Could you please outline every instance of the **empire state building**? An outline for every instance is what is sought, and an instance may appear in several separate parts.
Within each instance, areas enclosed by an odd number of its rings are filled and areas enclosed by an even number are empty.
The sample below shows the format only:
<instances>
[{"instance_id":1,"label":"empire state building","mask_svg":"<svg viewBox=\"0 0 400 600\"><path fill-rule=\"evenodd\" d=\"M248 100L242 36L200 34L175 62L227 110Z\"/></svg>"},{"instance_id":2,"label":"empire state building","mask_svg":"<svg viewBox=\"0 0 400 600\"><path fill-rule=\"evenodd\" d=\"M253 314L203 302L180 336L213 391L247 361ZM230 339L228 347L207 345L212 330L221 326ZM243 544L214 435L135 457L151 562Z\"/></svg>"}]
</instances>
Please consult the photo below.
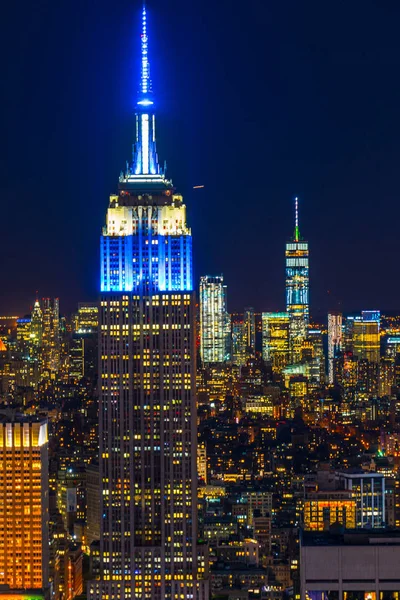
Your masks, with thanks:
<instances>
[{"instance_id":1,"label":"empire state building","mask_svg":"<svg viewBox=\"0 0 400 600\"><path fill-rule=\"evenodd\" d=\"M89 583L89 597L105 599L199 599L208 597L204 578L205 559L199 556L197 544L197 436L195 382L195 305L192 269L192 235L186 221L186 208L183 200L159 165L156 149L155 100L152 91L148 58L147 14L144 6L142 13L141 42L141 77L136 109L135 137L131 161L119 179L118 192L111 196L101 239L100 376L100 472L102 492L101 501L101 581Z\"/></svg>"}]
</instances>

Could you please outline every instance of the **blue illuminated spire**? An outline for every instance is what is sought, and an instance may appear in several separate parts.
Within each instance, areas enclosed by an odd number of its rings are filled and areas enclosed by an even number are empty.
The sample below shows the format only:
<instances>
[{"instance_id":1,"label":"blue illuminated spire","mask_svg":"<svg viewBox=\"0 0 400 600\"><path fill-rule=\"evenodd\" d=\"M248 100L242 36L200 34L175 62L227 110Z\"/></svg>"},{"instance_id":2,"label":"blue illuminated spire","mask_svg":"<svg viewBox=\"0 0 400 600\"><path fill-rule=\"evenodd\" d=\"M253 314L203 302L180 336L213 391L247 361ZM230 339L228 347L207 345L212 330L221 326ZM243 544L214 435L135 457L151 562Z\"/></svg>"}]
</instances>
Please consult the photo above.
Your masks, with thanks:
<instances>
[{"instance_id":1,"label":"blue illuminated spire","mask_svg":"<svg viewBox=\"0 0 400 600\"><path fill-rule=\"evenodd\" d=\"M149 47L147 29L147 13L145 4L143 4L141 16L141 70L138 97L136 105L136 138L133 147L133 152L132 163L129 167L126 177L147 175L152 176L161 176L162 172L159 166L156 148L155 122L154 105L150 75L150 66L148 58Z\"/></svg>"},{"instance_id":2,"label":"blue illuminated spire","mask_svg":"<svg viewBox=\"0 0 400 600\"><path fill-rule=\"evenodd\" d=\"M153 102L148 95L151 95L152 89L150 75L150 64L148 60L148 46L147 23L147 15L145 3L143 3L142 14L141 43L141 74L138 105L145 106L151 106Z\"/></svg>"}]
</instances>

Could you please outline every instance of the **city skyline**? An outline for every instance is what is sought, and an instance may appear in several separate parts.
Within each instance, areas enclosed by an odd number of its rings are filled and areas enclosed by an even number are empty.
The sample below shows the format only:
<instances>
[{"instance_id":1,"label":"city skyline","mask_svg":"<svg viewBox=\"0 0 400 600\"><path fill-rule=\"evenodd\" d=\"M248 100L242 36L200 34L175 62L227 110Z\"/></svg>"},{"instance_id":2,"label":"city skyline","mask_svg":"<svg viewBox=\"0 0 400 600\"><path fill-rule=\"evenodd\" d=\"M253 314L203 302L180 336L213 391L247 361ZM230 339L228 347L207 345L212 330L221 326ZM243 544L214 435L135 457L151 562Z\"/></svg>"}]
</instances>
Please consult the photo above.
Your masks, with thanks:
<instances>
[{"instance_id":1,"label":"city skyline","mask_svg":"<svg viewBox=\"0 0 400 600\"><path fill-rule=\"evenodd\" d=\"M392 265L398 253L387 222L396 221L397 202L386 217L370 207L372 169L362 171L367 196L350 203L342 172L355 165L346 118L336 129L320 118L342 102L351 108L353 95L326 97L329 31L344 34L356 13L347 10L348 24L318 5L312 10L293 4L290 15L260 0L235 13L227 0L212 6L171 0L160 7L119 0L118 11L100 0L95 18L88 5L67 13L54 38L59 5L41 0L27 31L23 22L7 55L29 61L44 49L35 84L25 96L12 86L16 108L20 100L32 131L25 131L24 159L11 189L12 167L0 181L5 193L3 296L0 313L0 600L400 600L400 310L386 313L389 294L396 309L398 279ZM32 130L42 119L36 103L43 91L38 79L54 59L52 82L53 128L35 138ZM321 199L317 193L328 172L321 168L336 151L342 160ZM302 81L295 104L286 103L285 84ZM297 68L303 60L316 69L319 55L321 71L307 80ZM58 49L70 24L66 62L57 62ZM68 103L68 86L77 91L81 104ZM11 165L14 146L5 138L6 159ZM352 114L351 124L365 111L371 97ZM356 38L361 39L367 7L365 3ZM301 130L306 134L301 154L296 141ZM349 51L347 36L339 34L341 47ZM324 15L327 23L316 30L312 25ZM325 99L318 111L309 99ZM70 119L80 127L64 133ZM364 89L353 73L357 95ZM51 148L45 145L49 131L55 141ZM44 152L46 169L36 172ZM324 200L344 188L333 203ZM36 292L27 306L33 279ZM109 103L116 109L102 118ZM94 240L99 251L92 265ZM15 260L21 269L10 277ZM70 68L71 78L58 85ZM242 34L229 44L234 32Z\"/></svg>"},{"instance_id":2,"label":"city skyline","mask_svg":"<svg viewBox=\"0 0 400 600\"><path fill-rule=\"evenodd\" d=\"M174 0L166 7L154 7L153 30L162 64L154 67L159 95L160 148L169 159L168 175L181 181L198 240L207 232L208 245L195 246L195 282L205 273L223 273L230 292L230 311L249 303L259 311L281 310L283 301L284 261L281 251L291 232L291 199L297 194L301 201L303 228L310 243L311 315L317 315L331 310L354 311L362 307L378 307L382 310L396 310L397 282L394 278L395 242L383 220L385 214L398 219L395 173L400 125L396 109L400 89L391 72L400 60L398 41L393 41L387 13L364 5L364 30L377 26L373 41L353 26L356 16L354 7L346 10L347 22L341 22L341 8L325 22L322 9L300 9L291 4L290 19L284 19L281 9L255 2L244 16L243 28L239 29L239 15L228 13L225 2L213 8L213 19L206 2L196 20L191 9ZM59 9L44 2L30 29L30 9L25 12L16 36L24 36L25 49L38 38L31 57L9 52L5 81L18 97L25 97L25 84L30 86L29 108L4 98L5 134L8 143L3 147L1 178L5 228L2 242L12 250L3 270L8 283L1 297L0 310L23 309L21 298L39 292L41 296L60 296L68 313L78 299L95 299L96 228L101 226L104 190L111 191L115 173L120 171L130 146L137 59L132 40L136 8L124 0L116 12L100 2L94 15L90 7L81 8L81 29L77 30L72 15L66 14L60 45L53 37ZM267 171L261 197L251 182L249 190L257 199L258 217L255 223L249 211L241 211L240 188L245 187L250 163L249 153L230 150L249 144ZM184 57L160 35L168 12L168 21L176 24L188 53ZM265 109L260 110L258 101L249 105L240 74L252 55L248 74L254 80L254 96L263 98ZM13 244L14 205L18 201L24 216L19 229L25 244ZM57 186L57 200L53 202L54 186L45 184L46 174L63 172L63 186ZM120 31L114 47L98 42L110 26ZM215 112L219 99L226 99L223 120L216 125ZM222 232L216 223L226 215L229 203L236 207ZM228 198L223 190L233 171L237 180ZM378 202L385 211L380 219L369 218ZM245 106L244 126L237 129L239 106ZM22 155L30 156L24 163L24 178L18 177ZM214 212L215 220L208 222L204 207ZM256 290L248 285L262 271ZM13 18L13 8L8 6L4 22ZM206 96L203 90L206 80L214 94ZM47 43L54 46L54 57L46 54ZM88 22L93 22L93 31L87 39ZM182 147L192 148L182 160ZM333 35L339 26L340 45ZM74 43L66 35L74 30ZM198 184L206 185L204 189L192 190ZM221 78L221 65L228 65ZM36 76L42 85L32 85ZM229 240L235 239L234 253ZM244 40L234 47L233 40ZM383 25L390 29L384 36Z\"/></svg>"}]
</instances>

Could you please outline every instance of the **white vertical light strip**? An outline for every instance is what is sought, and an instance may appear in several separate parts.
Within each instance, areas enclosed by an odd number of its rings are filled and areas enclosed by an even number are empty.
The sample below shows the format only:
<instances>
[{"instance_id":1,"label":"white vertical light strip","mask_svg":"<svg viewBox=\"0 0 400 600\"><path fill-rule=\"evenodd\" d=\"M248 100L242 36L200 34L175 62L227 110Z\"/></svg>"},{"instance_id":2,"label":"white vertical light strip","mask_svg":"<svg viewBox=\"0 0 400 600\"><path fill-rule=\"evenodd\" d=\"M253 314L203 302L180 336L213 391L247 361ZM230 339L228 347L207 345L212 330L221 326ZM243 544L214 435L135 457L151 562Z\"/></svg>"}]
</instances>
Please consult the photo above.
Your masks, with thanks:
<instances>
[{"instance_id":1,"label":"white vertical light strip","mask_svg":"<svg viewBox=\"0 0 400 600\"><path fill-rule=\"evenodd\" d=\"M149 174L149 118L148 114L143 114L141 118L142 122L142 174Z\"/></svg>"},{"instance_id":2,"label":"white vertical light strip","mask_svg":"<svg viewBox=\"0 0 400 600\"><path fill-rule=\"evenodd\" d=\"M155 116L153 113L152 120L153 136L153 142L157 141L156 140L155 131Z\"/></svg>"}]
</instances>

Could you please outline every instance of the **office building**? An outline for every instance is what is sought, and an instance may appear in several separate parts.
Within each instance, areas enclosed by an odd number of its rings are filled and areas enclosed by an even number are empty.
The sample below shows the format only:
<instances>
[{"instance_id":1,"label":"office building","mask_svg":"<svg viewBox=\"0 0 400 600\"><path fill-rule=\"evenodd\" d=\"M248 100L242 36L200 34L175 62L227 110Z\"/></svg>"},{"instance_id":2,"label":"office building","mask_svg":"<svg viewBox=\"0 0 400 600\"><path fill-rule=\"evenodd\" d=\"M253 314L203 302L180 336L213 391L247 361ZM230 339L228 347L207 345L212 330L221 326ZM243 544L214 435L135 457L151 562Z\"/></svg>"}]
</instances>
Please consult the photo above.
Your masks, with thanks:
<instances>
[{"instance_id":1,"label":"office building","mask_svg":"<svg viewBox=\"0 0 400 600\"><path fill-rule=\"evenodd\" d=\"M385 356L380 359L379 372L379 396L381 397L390 395L394 384L395 362L394 358L389 356Z\"/></svg>"},{"instance_id":2,"label":"office building","mask_svg":"<svg viewBox=\"0 0 400 600\"><path fill-rule=\"evenodd\" d=\"M377 600L387 598L396 598L400 587L400 537L398 532L376 531L358 531L344 532L339 527L327 532L303 532L300 538L300 575L301 599L323 600L329 598L340 600L355 598L362 600Z\"/></svg>"},{"instance_id":3,"label":"office building","mask_svg":"<svg viewBox=\"0 0 400 600\"><path fill-rule=\"evenodd\" d=\"M84 334L97 333L98 327L98 304L96 303L82 302L78 304L78 310L74 317L74 329L76 333L80 334Z\"/></svg>"},{"instance_id":4,"label":"office building","mask_svg":"<svg viewBox=\"0 0 400 600\"><path fill-rule=\"evenodd\" d=\"M90 598L125 600L136 598L159 600L207 597L206 584L201 581L205 560L197 561L197 425L195 391L195 304L192 269L192 235L186 221L186 208L182 198L159 166L156 149L155 104L149 77L147 17L145 6L142 13L141 49L142 55L141 83L136 108L136 130L132 159L119 180L118 193L111 196L101 243L101 301L99 317L100 336L99 347L101 381L99 407L100 430L101 530L100 535L101 583L91 582L88 589Z\"/></svg>"},{"instance_id":5,"label":"office building","mask_svg":"<svg viewBox=\"0 0 400 600\"><path fill-rule=\"evenodd\" d=\"M0 473L0 586L7 585L12 589L46 589L48 584L49 544L48 533L49 522L48 501L48 444L47 421L20 417L10 418L5 415L0 415L0 458L2 467Z\"/></svg>"},{"instance_id":6,"label":"office building","mask_svg":"<svg viewBox=\"0 0 400 600\"><path fill-rule=\"evenodd\" d=\"M291 362L298 362L300 359L300 348L303 341L306 338L309 321L309 255L308 242L302 239L300 235L298 215L298 200L296 197L295 202L295 228L293 237L286 245L286 311L289 315L290 319L290 334Z\"/></svg>"},{"instance_id":7,"label":"office building","mask_svg":"<svg viewBox=\"0 0 400 600\"><path fill-rule=\"evenodd\" d=\"M323 334L321 330L317 329L309 329L306 338L300 347L300 353L301 359L309 364L309 374L310 380L319 384L324 384L326 376L325 365L325 358L323 338Z\"/></svg>"},{"instance_id":8,"label":"office building","mask_svg":"<svg viewBox=\"0 0 400 600\"><path fill-rule=\"evenodd\" d=\"M334 359L338 357L342 349L343 337L342 329L343 321L342 314L338 312L330 312L328 315L328 380L329 384L334 384Z\"/></svg>"},{"instance_id":9,"label":"office building","mask_svg":"<svg viewBox=\"0 0 400 600\"><path fill-rule=\"evenodd\" d=\"M347 471L345 472L339 472L337 476L340 487L351 492L351 496L356 502L356 528L380 528L384 526L386 521L385 516L385 479L383 473L367 472L357 472Z\"/></svg>"},{"instance_id":10,"label":"office building","mask_svg":"<svg viewBox=\"0 0 400 600\"><path fill-rule=\"evenodd\" d=\"M246 364L247 356L247 333L245 324L242 315L233 314L231 321L231 327L232 349L231 360L232 364L242 367Z\"/></svg>"},{"instance_id":11,"label":"office building","mask_svg":"<svg viewBox=\"0 0 400 600\"><path fill-rule=\"evenodd\" d=\"M353 344L354 354L359 360L362 359L366 360L370 363L379 364L380 358L380 311L362 311L361 317L355 317L353 324Z\"/></svg>"},{"instance_id":12,"label":"office building","mask_svg":"<svg viewBox=\"0 0 400 600\"><path fill-rule=\"evenodd\" d=\"M335 491L309 493L304 501L303 518L304 530L319 531L329 530L330 526L336 523L340 523L344 528L353 529L356 527L356 501L352 498L349 492L333 490Z\"/></svg>"},{"instance_id":13,"label":"office building","mask_svg":"<svg viewBox=\"0 0 400 600\"><path fill-rule=\"evenodd\" d=\"M93 542L100 540L100 529L101 515L100 500L101 490L100 485L99 464L93 463L88 465L86 471L86 512L87 534L87 545L90 547Z\"/></svg>"},{"instance_id":14,"label":"office building","mask_svg":"<svg viewBox=\"0 0 400 600\"><path fill-rule=\"evenodd\" d=\"M54 378L60 366L60 326L59 303L58 298L51 299L45 297L42 302L43 303L42 316L42 368L44 376Z\"/></svg>"},{"instance_id":15,"label":"office building","mask_svg":"<svg viewBox=\"0 0 400 600\"><path fill-rule=\"evenodd\" d=\"M289 343L290 329L290 314L283 312L277 312L275 313L262 313L262 355L264 361L271 363L274 372L281 372L284 367L289 363L290 357L290 347Z\"/></svg>"},{"instance_id":16,"label":"office building","mask_svg":"<svg viewBox=\"0 0 400 600\"><path fill-rule=\"evenodd\" d=\"M227 288L223 281L223 275L219 276L202 276L200 280L200 352L202 364L222 363L226 361L230 358L230 317L227 312Z\"/></svg>"},{"instance_id":17,"label":"office building","mask_svg":"<svg viewBox=\"0 0 400 600\"><path fill-rule=\"evenodd\" d=\"M243 319L244 323L245 331L246 348L248 356L254 356L255 352L256 338L256 331L255 312L253 307L246 307L244 310L244 315Z\"/></svg>"}]
</instances>

